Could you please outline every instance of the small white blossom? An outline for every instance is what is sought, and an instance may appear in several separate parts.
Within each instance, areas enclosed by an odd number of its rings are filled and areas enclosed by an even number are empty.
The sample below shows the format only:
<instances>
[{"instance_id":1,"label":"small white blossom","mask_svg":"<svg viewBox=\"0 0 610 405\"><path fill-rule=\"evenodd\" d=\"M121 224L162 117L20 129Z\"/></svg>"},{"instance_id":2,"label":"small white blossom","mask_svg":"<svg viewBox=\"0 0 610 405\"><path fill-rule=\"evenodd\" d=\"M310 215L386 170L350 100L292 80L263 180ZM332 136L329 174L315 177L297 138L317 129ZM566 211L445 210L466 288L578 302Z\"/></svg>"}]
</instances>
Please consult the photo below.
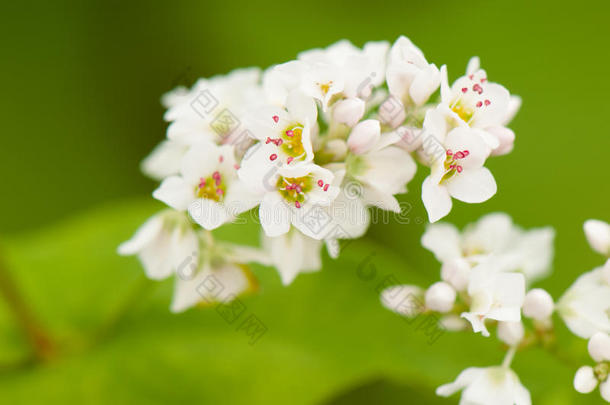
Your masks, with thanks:
<instances>
[{"instance_id":1,"label":"small white blossom","mask_svg":"<svg viewBox=\"0 0 610 405\"><path fill-rule=\"evenodd\" d=\"M529 392L521 383L517 375L511 369L503 367L499 367L477 368L473 367L465 370L461 373L454 382L438 387L436 391L437 395L447 397L458 391L463 390L460 401L460 405L531 405L531 398Z\"/></svg>"},{"instance_id":2,"label":"small white blossom","mask_svg":"<svg viewBox=\"0 0 610 405\"><path fill-rule=\"evenodd\" d=\"M441 276L443 280L449 282L459 291L463 291L467 285L471 268L485 261L493 260L494 268L504 271L519 271L524 273L528 282L532 282L547 274L549 270L553 255L553 247L554 231L551 227L524 230L514 224L512 220L506 213L492 213L482 217L475 223L469 224L461 233L454 225L443 223L437 223L429 225L421 240L423 246L434 253L435 257L442 263Z\"/></svg>"},{"instance_id":3,"label":"small white blossom","mask_svg":"<svg viewBox=\"0 0 610 405\"><path fill-rule=\"evenodd\" d=\"M192 218L205 229L211 230L233 219L237 215L255 206L257 202L256 196L248 191L247 187L237 179L237 167L234 155L234 148L228 145L218 146L210 142L201 142L192 147L183 158L179 175L166 178L154 192L152 196L179 211L188 210Z\"/></svg>"},{"instance_id":4,"label":"small white blossom","mask_svg":"<svg viewBox=\"0 0 610 405\"><path fill-rule=\"evenodd\" d=\"M199 250L199 244L197 236L185 214L169 210L165 210L146 221L136 232L131 239L121 244L118 248L119 255L137 255L148 277L155 280L159 280L169 277L182 262L185 257L193 256L193 260L198 260Z\"/></svg>"},{"instance_id":5,"label":"small white blossom","mask_svg":"<svg viewBox=\"0 0 610 405\"><path fill-rule=\"evenodd\" d=\"M601 332L610 333L610 283L606 275L606 268L610 267L607 262L605 266L599 267L580 276L564 294L557 303L557 310L570 330L575 334L583 338L589 338L597 332Z\"/></svg>"},{"instance_id":6,"label":"small white blossom","mask_svg":"<svg viewBox=\"0 0 610 405\"><path fill-rule=\"evenodd\" d=\"M521 308L523 304L525 293L525 278L521 273L500 272L494 271L481 265L472 270L468 289L468 293L471 299L470 310L461 315L471 323L475 333L481 332L486 337L490 335L485 325L485 319L494 319L499 321L516 322L521 320Z\"/></svg>"},{"instance_id":7,"label":"small white blossom","mask_svg":"<svg viewBox=\"0 0 610 405\"><path fill-rule=\"evenodd\" d=\"M390 51L387 73L387 82L390 93L400 101L405 106L413 105L420 106L426 102L429 98L438 88L440 83L441 77L439 70L434 64L429 64L426 60L422 51L411 42L407 37L400 36L393 45Z\"/></svg>"}]
</instances>

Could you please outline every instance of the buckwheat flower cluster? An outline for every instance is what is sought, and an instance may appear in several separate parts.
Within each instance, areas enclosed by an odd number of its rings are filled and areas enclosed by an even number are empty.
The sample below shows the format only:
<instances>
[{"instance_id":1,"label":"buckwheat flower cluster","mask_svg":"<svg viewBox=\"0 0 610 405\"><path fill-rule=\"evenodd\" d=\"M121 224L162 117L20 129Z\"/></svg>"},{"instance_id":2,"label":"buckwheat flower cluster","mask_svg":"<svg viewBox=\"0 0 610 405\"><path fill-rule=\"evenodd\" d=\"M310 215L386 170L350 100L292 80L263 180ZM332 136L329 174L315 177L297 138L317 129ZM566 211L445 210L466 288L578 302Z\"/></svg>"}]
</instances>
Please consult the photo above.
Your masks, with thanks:
<instances>
[{"instance_id":1,"label":"buckwheat flower cluster","mask_svg":"<svg viewBox=\"0 0 610 405\"><path fill-rule=\"evenodd\" d=\"M428 62L421 51L404 36L394 43L368 42L361 49L344 40L323 49L314 49L298 54L297 59L265 69L249 68L197 81L191 88L180 87L163 96L168 135L142 163L142 171L161 183L152 196L169 207L145 223L132 239L119 247L120 254L138 255L149 277L157 279L177 275L173 310L180 311L202 301L225 301L257 285L246 263L255 261L276 267L284 284L290 284L299 273L320 270L323 246L332 258L339 256L340 240L361 237L370 225L369 206L398 213L402 210L395 195L405 193L419 163L431 171L423 185L422 199L432 222L450 213L452 197L471 204L486 201L497 191L494 177L483 166L488 156L509 153L515 136L506 126L519 107L519 101L502 86L488 81L476 58L471 59L465 75L449 85L446 68ZM240 256L234 253L238 247L227 248L223 242L215 241L210 232L247 214L256 213L261 226L261 249L241 247L250 253ZM226 272L220 291L232 291L227 297L213 296L213 287ZM179 264L191 257L192 272L185 274Z\"/></svg>"},{"instance_id":2,"label":"buckwheat flower cluster","mask_svg":"<svg viewBox=\"0 0 610 405\"><path fill-rule=\"evenodd\" d=\"M498 339L506 345L508 351L501 366L484 368L468 368L459 375L455 382L437 388L437 395L448 396L463 389L460 403L481 405L492 404L531 404L529 393L522 385L510 365L515 354L530 347L558 350L552 316L555 312L562 318L569 330L579 337L589 339L589 352L596 365L582 367L575 373L574 386L578 392L589 393L599 386L601 396L610 403L610 336L610 225L600 220L587 220L584 226L585 234L592 248L606 258L605 264L581 275L556 303L547 291L530 285L549 275L553 256L554 231L550 227L526 230L514 225L510 217L502 213L494 213L483 217L460 232L455 226L444 223L430 224L422 237L422 245L433 253L441 263L441 280L425 289L414 285L394 285L381 292L381 302L385 307L403 316L410 317L425 315L439 317L439 326L447 330L470 330L488 337L492 327Z\"/></svg>"}]
</instances>

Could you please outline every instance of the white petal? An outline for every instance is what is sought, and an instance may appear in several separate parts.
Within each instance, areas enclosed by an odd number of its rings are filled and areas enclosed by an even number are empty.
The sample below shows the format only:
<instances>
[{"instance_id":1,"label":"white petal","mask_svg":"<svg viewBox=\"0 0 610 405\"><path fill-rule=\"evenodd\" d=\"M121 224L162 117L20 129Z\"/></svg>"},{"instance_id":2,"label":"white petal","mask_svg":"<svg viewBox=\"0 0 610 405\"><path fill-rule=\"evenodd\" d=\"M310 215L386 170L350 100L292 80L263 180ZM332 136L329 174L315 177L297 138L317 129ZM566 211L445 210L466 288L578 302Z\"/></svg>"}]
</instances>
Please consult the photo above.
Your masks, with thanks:
<instances>
[{"instance_id":1,"label":"white petal","mask_svg":"<svg viewBox=\"0 0 610 405\"><path fill-rule=\"evenodd\" d=\"M438 261L443 262L461 257L460 236L458 229L453 225L445 223L438 223L429 225L421 238L421 242L424 247L433 253Z\"/></svg>"},{"instance_id":2,"label":"white petal","mask_svg":"<svg viewBox=\"0 0 610 405\"><path fill-rule=\"evenodd\" d=\"M606 256L610 256L610 224L599 220L590 219L585 222L584 229L586 237L589 243L594 250Z\"/></svg>"},{"instance_id":3,"label":"white petal","mask_svg":"<svg viewBox=\"0 0 610 405\"><path fill-rule=\"evenodd\" d=\"M141 163L141 170L148 176L157 180L161 180L165 178L179 173L182 159L189 148L179 143L167 140L160 143Z\"/></svg>"},{"instance_id":4,"label":"white petal","mask_svg":"<svg viewBox=\"0 0 610 405\"><path fill-rule=\"evenodd\" d=\"M529 291L525 297L523 305L523 314L528 317L539 320L548 319L554 311L554 303L552 298L549 293L542 289L537 288Z\"/></svg>"},{"instance_id":5,"label":"white petal","mask_svg":"<svg viewBox=\"0 0 610 405\"><path fill-rule=\"evenodd\" d=\"M487 168L483 167L478 169L466 169L461 173L455 176L447 181L447 189L452 197L467 203L479 203L489 200L497 191L497 186L494 177Z\"/></svg>"},{"instance_id":6,"label":"white petal","mask_svg":"<svg viewBox=\"0 0 610 405\"><path fill-rule=\"evenodd\" d=\"M288 94L286 104L286 108L292 118L303 124L307 122L312 123L316 122L317 118L317 111L314 100L310 97L305 95L299 91L293 91Z\"/></svg>"},{"instance_id":7,"label":"white petal","mask_svg":"<svg viewBox=\"0 0 610 405\"><path fill-rule=\"evenodd\" d=\"M182 211L187 209L190 203L196 199L194 192L194 188L187 184L182 177L173 176L164 180L158 188L153 193L153 197L163 202L169 206L177 210Z\"/></svg>"},{"instance_id":8,"label":"white petal","mask_svg":"<svg viewBox=\"0 0 610 405\"><path fill-rule=\"evenodd\" d=\"M497 334L499 339L503 342L510 346L514 346L518 344L523 338L525 332L523 324L520 322L498 322Z\"/></svg>"},{"instance_id":9,"label":"white petal","mask_svg":"<svg viewBox=\"0 0 610 405\"><path fill-rule=\"evenodd\" d=\"M356 154L362 154L371 150L376 145L380 138L380 123L376 120L370 119L361 122L356 125L351 132L347 141L347 145L352 152Z\"/></svg>"},{"instance_id":10,"label":"white petal","mask_svg":"<svg viewBox=\"0 0 610 405\"><path fill-rule=\"evenodd\" d=\"M441 386L436 389L436 394L444 397L448 397L471 384L482 375L485 371L485 369L472 367L473 368L468 368L461 372L455 381L451 383L447 384Z\"/></svg>"},{"instance_id":11,"label":"white petal","mask_svg":"<svg viewBox=\"0 0 610 405\"><path fill-rule=\"evenodd\" d=\"M471 57L467 65L466 71L466 75L470 75L475 73L476 71L480 69L480 60L478 56L474 56L472 57Z\"/></svg>"},{"instance_id":12,"label":"white petal","mask_svg":"<svg viewBox=\"0 0 610 405\"><path fill-rule=\"evenodd\" d=\"M231 220L232 218L222 204L209 199L198 199L189 205L188 210L191 217L206 230L212 230Z\"/></svg>"},{"instance_id":13,"label":"white petal","mask_svg":"<svg viewBox=\"0 0 610 405\"><path fill-rule=\"evenodd\" d=\"M364 113L365 109L365 103L362 99L358 98L349 98L347 99L341 100L334 104L333 109L333 117L335 121L345 124L352 127L358 123L362 117Z\"/></svg>"},{"instance_id":14,"label":"white petal","mask_svg":"<svg viewBox=\"0 0 610 405\"><path fill-rule=\"evenodd\" d=\"M450 195L446 188L437 184L429 175L424 181L422 187L422 200L426 209L427 210L430 222L435 222L444 217L451 211L452 203Z\"/></svg>"},{"instance_id":15,"label":"white petal","mask_svg":"<svg viewBox=\"0 0 610 405\"><path fill-rule=\"evenodd\" d=\"M259 207L259 216L261 224L267 236L273 237L283 235L290 230L291 213L279 194L275 192L266 193Z\"/></svg>"},{"instance_id":16,"label":"white petal","mask_svg":"<svg viewBox=\"0 0 610 405\"><path fill-rule=\"evenodd\" d=\"M472 327L474 332L477 333L481 332L484 337L489 337L490 335L488 330L485 325L484 320L486 319L476 314L470 313L461 313L461 317L469 321Z\"/></svg>"},{"instance_id":17,"label":"white petal","mask_svg":"<svg viewBox=\"0 0 610 405\"><path fill-rule=\"evenodd\" d=\"M160 233L163 227L163 220L161 215L158 214L148 219L143 225L141 225L131 239L122 243L118 248L118 254L123 255L133 255L138 253L155 239Z\"/></svg>"}]
</instances>

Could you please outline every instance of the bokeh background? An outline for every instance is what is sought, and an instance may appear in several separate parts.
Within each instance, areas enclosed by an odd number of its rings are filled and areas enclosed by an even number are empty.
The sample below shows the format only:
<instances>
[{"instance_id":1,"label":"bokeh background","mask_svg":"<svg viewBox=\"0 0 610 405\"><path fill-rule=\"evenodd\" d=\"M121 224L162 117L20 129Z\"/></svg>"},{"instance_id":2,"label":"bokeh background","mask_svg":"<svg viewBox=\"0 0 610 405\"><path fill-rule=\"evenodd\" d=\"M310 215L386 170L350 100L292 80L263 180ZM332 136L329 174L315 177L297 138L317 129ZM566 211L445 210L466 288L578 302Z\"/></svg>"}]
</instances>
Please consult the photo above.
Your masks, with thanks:
<instances>
[{"instance_id":1,"label":"bokeh background","mask_svg":"<svg viewBox=\"0 0 610 405\"><path fill-rule=\"evenodd\" d=\"M33 362L22 329L5 302L0 301L0 397L19 403L113 402L284 403L454 403L458 399L440 400L431 395L436 385L453 379L463 368L501 363L500 343L469 335L448 335L429 346L426 336L379 306L375 288L388 273L405 282L430 283L438 278L438 263L418 244L427 218L419 198L422 170L403 199L411 204L410 225L391 223L372 226L366 240L351 245L339 261L325 260L324 272L300 277L290 288L282 288L271 269L255 268L261 280L261 294L243 299L248 311L262 318L269 332L252 347L236 323L230 325L212 309L191 311L177 316L168 313L171 283L146 283L135 260L116 257L115 246L159 206L149 195L156 185L139 173L139 162L165 135L160 96L177 85L191 85L196 79L247 66L267 66L294 58L298 52L347 38L359 46L369 40L395 40L401 33L410 37L434 64L448 64L450 79L461 75L470 56L478 54L489 76L523 98L523 108L511 125L518 137L514 153L488 162L499 184L499 194L483 205L456 204L448 220L461 226L490 211L508 211L523 227L554 225L557 235L553 277L539 283L557 298L579 274L602 263L583 239L582 224L588 217L610 220L608 176L610 137L605 125L608 116L609 10L608 1L427 1L373 2L361 0L292 2L235 0L230 2L126 2L112 1L4 2L0 7L2 145L0 151L2 182L0 229L2 260L12 279L4 282L17 287L36 323L54 337L47 362ZM559 344L569 355L561 361L538 349L516 357L514 366L537 404L599 403L598 395L577 396L570 386L574 370L588 361L583 340L572 338L561 326ZM256 228L227 229L227 238L257 243ZM376 280L363 280L355 275L362 264L376 268Z\"/></svg>"}]
</instances>

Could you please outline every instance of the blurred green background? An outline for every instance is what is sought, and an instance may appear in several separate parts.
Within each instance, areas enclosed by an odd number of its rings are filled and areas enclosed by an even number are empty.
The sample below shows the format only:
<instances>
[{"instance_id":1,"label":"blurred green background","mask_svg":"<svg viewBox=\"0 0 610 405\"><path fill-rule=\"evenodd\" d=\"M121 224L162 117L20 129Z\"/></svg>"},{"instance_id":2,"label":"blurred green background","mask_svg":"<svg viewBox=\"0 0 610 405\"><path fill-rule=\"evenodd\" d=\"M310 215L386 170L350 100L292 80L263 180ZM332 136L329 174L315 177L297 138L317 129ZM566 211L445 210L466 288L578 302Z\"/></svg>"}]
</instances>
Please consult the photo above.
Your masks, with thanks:
<instances>
[{"instance_id":1,"label":"blurred green background","mask_svg":"<svg viewBox=\"0 0 610 405\"><path fill-rule=\"evenodd\" d=\"M337 262L325 260L324 272L300 277L290 288L282 288L272 270L257 268L263 294L245 299L249 311L262 315L270 331L254 347L212 310L195 310L177 316L167 313L172 283L151 286L143 281L137 261L116 257L114 249L151 213L160 207L149 195L156 185L139 174L139 162L165 135L160 96L173 87L243 66L267 66L294 58L298 52L346 38L360 46L368 40L395 40L401 33L410 37L434 64L448 64L450 79L461 75L470 56L478 55L489 76L523 98L523 107L511 126L517 135L514 153L488 162L499 184L499 194L483 205L456 204L448 220L461 226L490 211L507 211L524 227L552 225L558 230L553 277L539 283L557 298L578 275L602 262L586 245L581 223L590 217L609 220L608 155L610 137L604 125L609 105L608 52L610 7L608 1L416 2L325 1L289 2L239 0L230 2L124 2L112 1L4 2L0 7L0 27L3 129L0 165L3 175L0 227L5 263L36 316L60 343L53 359L42 365L27 364L28 349L12 315L0 302L0 397L18 402L141 402L259 403L453 403L432 396L434 386L452 379L465 367L500 363L499 342L466 335L447 335L431 346L424 336L379 306L374 282L362 282L354 271L370 253L380 274L395 274L401 281L429 283L438 278L438 264L419 245L425 214L419 198L422 170L403 199L413 205L410 225L378 224ZM576 367L588 361L584 342L565 334L564 344L576 361L566 365L537 350L516 358L515 367L538 404L599 403L598 394L577 397L570 385ZM256 242L256 229L228 230L229 237Z\"/></svg>"}]
</instances>

